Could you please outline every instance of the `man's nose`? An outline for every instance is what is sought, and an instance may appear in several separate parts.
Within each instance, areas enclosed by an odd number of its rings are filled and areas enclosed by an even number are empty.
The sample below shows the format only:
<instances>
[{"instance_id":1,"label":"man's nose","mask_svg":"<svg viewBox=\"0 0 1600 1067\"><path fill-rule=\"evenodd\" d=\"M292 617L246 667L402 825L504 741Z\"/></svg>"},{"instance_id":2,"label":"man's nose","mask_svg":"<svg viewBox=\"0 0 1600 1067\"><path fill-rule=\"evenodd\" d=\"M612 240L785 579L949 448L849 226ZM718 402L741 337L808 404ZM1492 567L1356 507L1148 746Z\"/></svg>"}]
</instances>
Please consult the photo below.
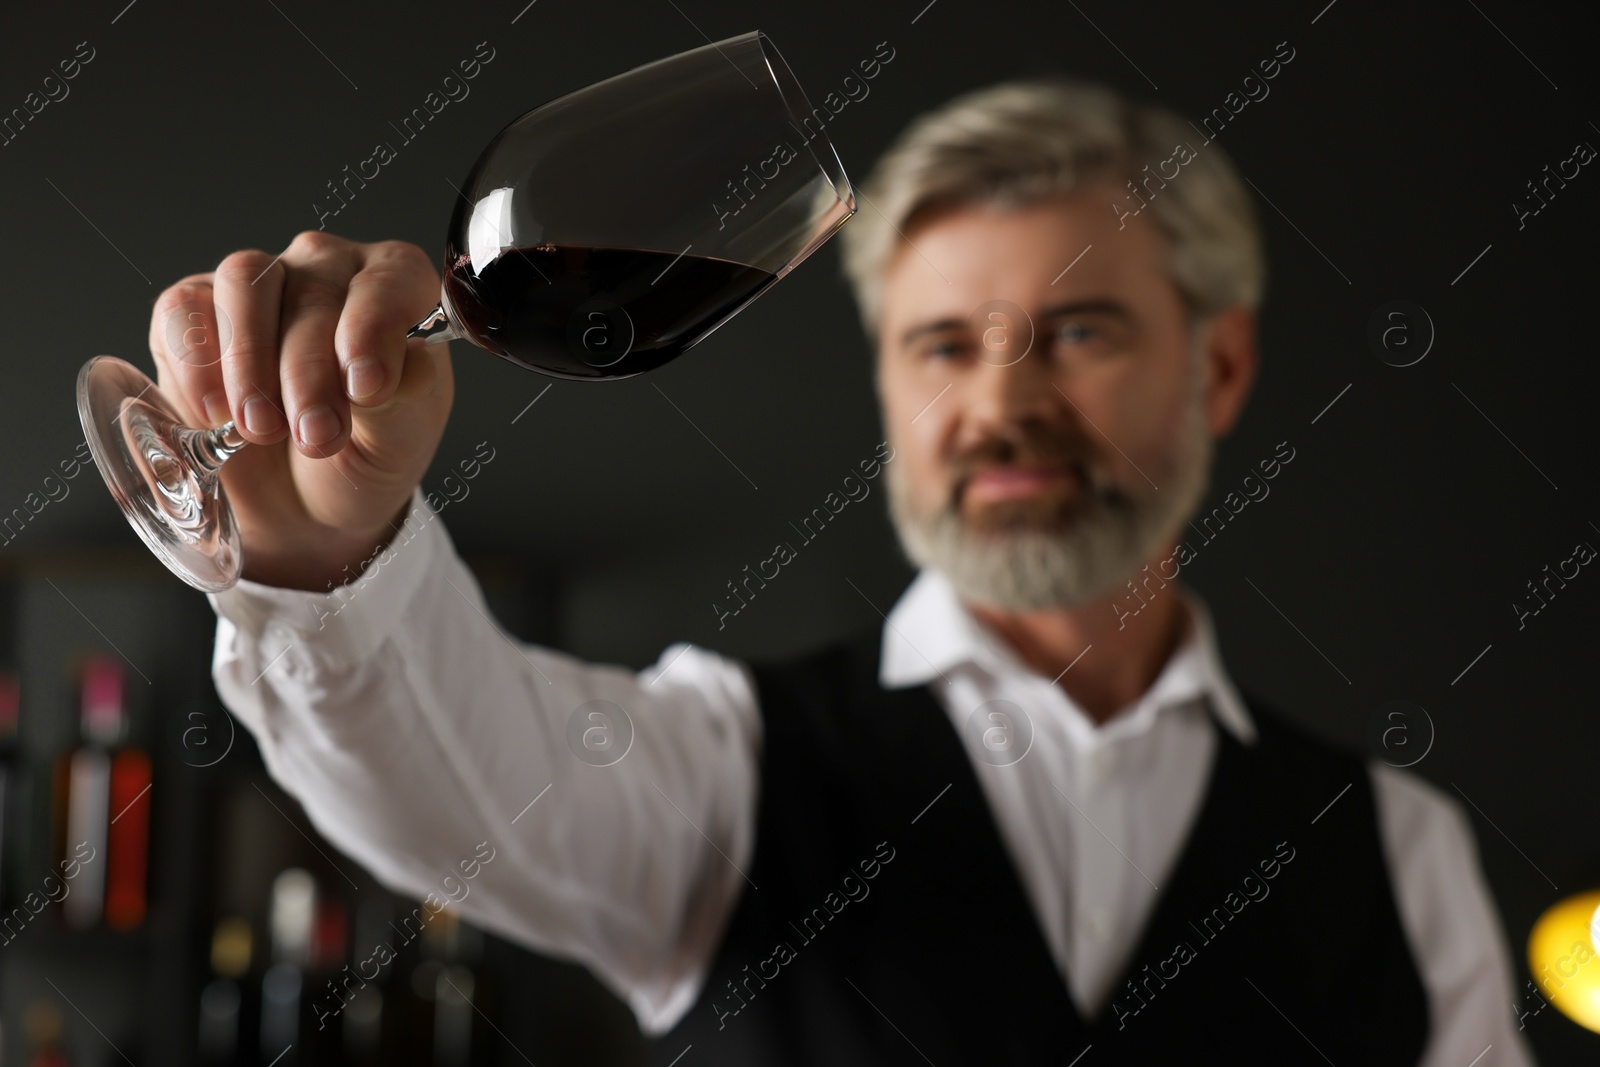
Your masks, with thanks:
<instances>
[{"instance_id":1,"label":"man's nose","mask_svg":"<svg viewBox=\"0 0 1600 1067\"><path fill-rule=\"evenodd\" d=\"M987 344L980 342L979 360L971 372L967 409L974 421L998 425L1057 418L1065 404L1055 385L1053 370L1036 339L1030 346L1026 337L1014 335L1001 341L993 334Z\"/></svg>"}]
</instances>

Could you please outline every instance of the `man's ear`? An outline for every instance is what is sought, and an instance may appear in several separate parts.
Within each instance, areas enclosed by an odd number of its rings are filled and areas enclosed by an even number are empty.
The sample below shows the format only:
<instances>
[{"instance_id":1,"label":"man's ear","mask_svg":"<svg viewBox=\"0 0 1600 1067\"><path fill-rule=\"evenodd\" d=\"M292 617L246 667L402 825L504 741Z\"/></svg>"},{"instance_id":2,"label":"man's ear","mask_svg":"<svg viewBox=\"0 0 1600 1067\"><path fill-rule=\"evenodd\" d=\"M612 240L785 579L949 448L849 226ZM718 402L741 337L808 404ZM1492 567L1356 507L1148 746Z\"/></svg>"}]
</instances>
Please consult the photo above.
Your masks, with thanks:
<instances>
[{"instance_id":1,"label":"man's ear","mask_svg":"<svg viewBox=\"0 0 1600 1067\"><path fill-rule=\"evenodd\" d=\"M1256 319L1253 311L1236 303L1224 308L1211 318L1201 350L1207 369L1206 400L1208 424L1213 437L1220 438L1231 432L1245 405L1256 377L1258 362Z\"/></svg>"}]
</instances>

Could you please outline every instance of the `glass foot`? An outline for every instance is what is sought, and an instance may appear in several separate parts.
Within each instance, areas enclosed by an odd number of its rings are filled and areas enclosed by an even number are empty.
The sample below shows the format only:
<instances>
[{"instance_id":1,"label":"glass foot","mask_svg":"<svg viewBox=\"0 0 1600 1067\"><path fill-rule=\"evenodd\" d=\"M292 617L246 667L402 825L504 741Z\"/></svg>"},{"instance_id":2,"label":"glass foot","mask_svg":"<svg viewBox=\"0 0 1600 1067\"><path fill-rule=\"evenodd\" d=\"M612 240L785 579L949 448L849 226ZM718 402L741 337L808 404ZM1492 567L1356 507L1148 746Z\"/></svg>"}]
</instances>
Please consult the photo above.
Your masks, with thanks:
<instances>
[{"instance_id":1,"label":"glass foot","mask_svg":"<svg viewBox=\"0 0 1600 1067\"><path fill-rule=\"evenodd\" d=\"M241 541L234 515L215 469L232 449L218 450L210 432L185 427L175 410L147 376L131 364L107 355L86 362L78 377L77 398L80 417L92 456L116 501L140 538L173 573L201 591L216 592L236 584L242 569Z\"/></svg>"}]
</instances>

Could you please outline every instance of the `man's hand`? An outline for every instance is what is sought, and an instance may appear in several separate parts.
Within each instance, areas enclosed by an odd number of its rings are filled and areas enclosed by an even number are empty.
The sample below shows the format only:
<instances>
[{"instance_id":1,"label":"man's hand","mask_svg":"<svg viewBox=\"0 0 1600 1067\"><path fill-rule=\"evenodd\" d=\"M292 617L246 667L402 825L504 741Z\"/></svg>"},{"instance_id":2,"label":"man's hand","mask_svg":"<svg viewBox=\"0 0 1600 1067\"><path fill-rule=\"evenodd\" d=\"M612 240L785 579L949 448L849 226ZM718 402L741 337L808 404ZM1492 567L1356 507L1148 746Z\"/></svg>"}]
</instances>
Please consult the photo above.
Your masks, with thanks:
<instances>
[{"instance_id":1,"label":"man's hand","mask_svg":"<svg viewBox=\"0 0 1600 1067\"><path fill-rule=\"evenodd\" d=\"M212 272L188 276L165 290L155 302L149 338L161 389L191 426L217 426L231 418L250 445L228 461L220 472L244 538L244 577L272 585L320 591L356 578L363 561L392 536L439 443L453 398L453 380L447 345L407 341L405 332L437 304L441 282L429 256L414 244L396 241L358 243L316 230L300 233L280 258L255 250L233 252Z\"/></svg>"}]
</instances>

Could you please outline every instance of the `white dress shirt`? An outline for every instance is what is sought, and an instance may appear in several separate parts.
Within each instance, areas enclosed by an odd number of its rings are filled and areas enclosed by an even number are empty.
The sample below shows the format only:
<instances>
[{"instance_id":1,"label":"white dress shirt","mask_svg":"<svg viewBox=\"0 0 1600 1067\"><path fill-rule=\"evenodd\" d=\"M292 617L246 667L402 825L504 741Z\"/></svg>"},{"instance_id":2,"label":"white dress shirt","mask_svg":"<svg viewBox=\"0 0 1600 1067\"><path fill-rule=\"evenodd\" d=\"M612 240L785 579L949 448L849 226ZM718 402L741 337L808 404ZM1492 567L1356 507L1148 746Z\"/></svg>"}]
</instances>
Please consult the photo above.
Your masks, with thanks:
<instances>
[{"instance_id":1,"label":"white dress shirt","mask_svg":"<svg viewBox=\"0 0 1600 1067\"><path fill-rule=\"evenodd\" d=\"M243 582L209 598L220 618L212 670L220 695L256 738L271 776L300 801L320 832L392 890L414 897L460 895L461 882L441 883L485 840L496 850L458 902L464 918L540 951L581 962L629 1003L646 1034L666 1033L694 1003L743 886L753 851L762 731L752 676L744 664L695 645L675 643L639 672L513 641L493 625L475 580L418 493L416 517L359 579L328 595ZM1186 635L1149 690L1131 707L1097 726L1058 685L1025 665L999 636L964 609L944 576L925 569L901 597L884 624L880 680L887 689L930 684L964 741L1054 958L1081 1012L1092 1017L1110 1000L1199 810L1217 745L1208 715L1247 745L1256 737L1250 716L1222 665L1209 615L1197 596L1172 586L1189 608ZM1433 1025L1422 1067L1477 1067L1533 1063L1514 1022L1510 956L1480 871L1470 828L1456 802L1416 776L1372 760L1380 832L1402 923L1426 987ZM1025 758L996 767L964 720L992 699L1022 708L1034 738ZM624 756L607 766L576 758L586 726L605 721L619 747L629 733L621 721L592 720L589 711L622 707L633 733Z\"/></svg>"}]
</instances>

